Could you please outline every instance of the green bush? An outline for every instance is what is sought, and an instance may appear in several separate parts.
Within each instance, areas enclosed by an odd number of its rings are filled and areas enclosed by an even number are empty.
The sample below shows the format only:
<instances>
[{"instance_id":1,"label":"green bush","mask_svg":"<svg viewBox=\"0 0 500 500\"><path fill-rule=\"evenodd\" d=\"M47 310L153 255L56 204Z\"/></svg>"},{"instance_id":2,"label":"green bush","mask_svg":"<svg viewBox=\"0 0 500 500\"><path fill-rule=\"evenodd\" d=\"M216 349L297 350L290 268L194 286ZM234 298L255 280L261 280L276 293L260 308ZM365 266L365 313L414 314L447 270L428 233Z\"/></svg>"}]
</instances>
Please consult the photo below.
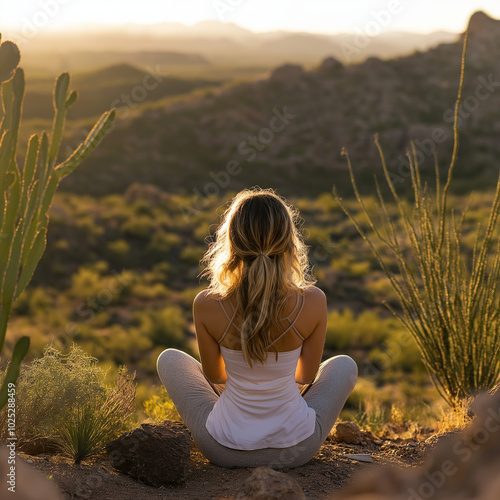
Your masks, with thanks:
<instances>
[{"instance_id":1,"label":"green bush","mask_svg":"<svg viewBox=\"0 0 500 500\"><path fill-rule=\"evenodd\" d=\"M156 423L160 423L166 420L179 420L181 419L172 401L164 387L161 386L159 394L154 394L143 403L145 414Z\"/></svg>"},{"instance_id":2,"label":"green bush","mask_svg":"<svg viewBox=\"0 0 500 500\"><path fill-rule=\"evenodd\" d=\"M328 314L325 347L334 350L344 350L348 348L355 348L368 349L382 342L392 335L390 334L402 328L394 318L381 319L374 311L365 311L356 317L351 309L346 309L341 311L333 311Z\"/></svg>"},{"instance_id":3,"label":"green bush","mask_svg":"<svg viewBox=\"0 0 500 500\"><path fill-rule=\"evenodd\" d=\"M155 345L162 345L168 347L183 348L186 344L186 340L187 322L182 311L178 306L170 306L159 310L143 311L138 314L140 322L140 331L154 342Z\"/></svg>"},{"instance_id":4,"label":"green bush","mask_svg":"<svg viewBox=\"0 0 500 500\"><path fill-rule=\"evenodd\" d=\"M165 258L168 253L174 248L180 246L182 242L180 236L174 233L168 233L158 228L153 235L149 244L149 249L151 253L155 256L161 257Z\"/></svg>"},{"instance_id":5,"label":"green bush","mask_svg":"<svg viewBox=\"0 0 500 500\"><path fill-rule=\"evenodd\" d=\"M110 327L96 332L91 331L86 336L82 335L78 338L83 347L94 356L100 360L112 360L117 364L136 363L146 356L150 351L153 346L151 338L144 334L144 332L137 328L126 329L118 324L114 324Z\"/></svg>"},{"instance_id":6,"label":"green bush","mask_svg":"<svg viewBox=\"0 0 500 500\"><path fill-rule=\"evenodd\" d=\"M51 346L47 346L42 357L34 360L31 364L22 366L16 385L16 435L20 444L30 442L39 437L47 437L56 441L64 453L69 453L77 461L100 451L107 441L119 435L127 426L127 420L133 410L134 398L133 376L128 375L123 368L115 385L110 386L104 383L106 373L97 366L97 360L87 354L78 346L74 344L68 354L64 355ZM0 415L0 438L6 438L6 413L5 408Z\"/></svg>"},{"instance_id":7,"label":"green bush","mask_svg":"<svg viewBox=\"0 0 500 500\"><path fill-rule=\"evenodd\" d=\"M82 404L78 404L61 423L57 430L59 444L62 452L74 459L75 463L79 463L83 460L99 454L104 451L106 444L117 437L130 426L129 418L134 411L135 390L132 383L135 376L128 375L125 369L120 369L118 379L115 387L107 389L104 394L88 399Z\"/></svg>"},{"instance_id":8,"label":"green bush","mask_svg":"<svg viewBox=\"0 0 500 500\"><path fill-rule=\"evenodd\" d=\"M112 255L121 259L125 259L128 255L130 251L130 246L126 240L122 239L118 239L110 242L107 245L108 250L110 251Z\"/></svg>"}]
</instances>

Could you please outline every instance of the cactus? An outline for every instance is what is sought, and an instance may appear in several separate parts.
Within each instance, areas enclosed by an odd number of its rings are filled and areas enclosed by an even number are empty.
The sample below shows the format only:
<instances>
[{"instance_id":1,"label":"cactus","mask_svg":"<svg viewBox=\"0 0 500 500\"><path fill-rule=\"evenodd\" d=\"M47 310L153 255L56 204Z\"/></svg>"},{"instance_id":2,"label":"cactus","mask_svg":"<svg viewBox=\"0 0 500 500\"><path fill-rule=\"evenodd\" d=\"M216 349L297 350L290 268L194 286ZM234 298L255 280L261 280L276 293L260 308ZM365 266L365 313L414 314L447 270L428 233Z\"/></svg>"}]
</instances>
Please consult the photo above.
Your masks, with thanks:
<instances>
[{"instance_id":1,"label":"cactus","mask_svg":"<svg viewBox=\"0 0 500 500\"><path fill-rule=\"evenodd\" d=\"M13 303L27 286L45 249L49 207L60 180L69 174L95 149L111 126L115 116L115 110L105 112L83 142L64 162L57 163L67 110L77 100L77 92L69 91L70 77L66 71L57 78L54 91L54 105L55 113L50 137L44 132L30 137L22 171L20 171L17 162L17 142L21 119L25 84L23 70L18 67L20 56L18 47L12 41L2 42L0 34L0 93L3 109L3 118L0 128L0 354L3 348L10 312ZM17 341L0 393L0 410L7 401L7 384L15 381L19 372L20 365L29 348L29 337L22 337Z\"/></svg>"}]
</instances>

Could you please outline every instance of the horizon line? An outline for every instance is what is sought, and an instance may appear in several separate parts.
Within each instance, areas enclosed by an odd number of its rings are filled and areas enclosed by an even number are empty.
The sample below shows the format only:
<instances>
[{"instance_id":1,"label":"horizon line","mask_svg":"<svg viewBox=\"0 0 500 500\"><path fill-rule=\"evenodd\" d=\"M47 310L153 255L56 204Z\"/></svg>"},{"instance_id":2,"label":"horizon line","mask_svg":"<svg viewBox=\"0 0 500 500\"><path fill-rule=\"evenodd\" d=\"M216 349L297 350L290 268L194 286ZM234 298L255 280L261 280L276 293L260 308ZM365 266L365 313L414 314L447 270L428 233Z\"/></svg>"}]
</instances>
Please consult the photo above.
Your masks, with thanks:
<instances>
[{"instance_id":1,"label":"horizon line","mask_svg":"<svg viewBox=\"0 0 500 500\"><path fill-rule=\"evenodd\" d=\"M304 30L291 30L282 28L278 28L273 30L262 30L262 31L251 29L233 22L226 22L215 19L208 19L191 24L189 24L178 21L166 21L147 23L128 22L124 23L95 22L73 23L63 26L46 27L41 31L46 34L65 34L76 31L96 31L110 29L127 31L127 28L148 28L170 24L189 29L197 27L204 24L218 24L232 26L243 31L247 31L250 34L259 35L275 33L306 34L324 36L347 35L354 35L359 34L355 31L339 31L331 32ZM434 33L446 33L459 35L463 31L453 31L445 29L438 29L427 31L419 31L400 29L386 30L382 30L377 36L394 33L402 33L416 35L430 35ZM21 33L23 28L16 26L0 26L0 33L6 31L14 33Z\"/></svg>"}]
</instances>

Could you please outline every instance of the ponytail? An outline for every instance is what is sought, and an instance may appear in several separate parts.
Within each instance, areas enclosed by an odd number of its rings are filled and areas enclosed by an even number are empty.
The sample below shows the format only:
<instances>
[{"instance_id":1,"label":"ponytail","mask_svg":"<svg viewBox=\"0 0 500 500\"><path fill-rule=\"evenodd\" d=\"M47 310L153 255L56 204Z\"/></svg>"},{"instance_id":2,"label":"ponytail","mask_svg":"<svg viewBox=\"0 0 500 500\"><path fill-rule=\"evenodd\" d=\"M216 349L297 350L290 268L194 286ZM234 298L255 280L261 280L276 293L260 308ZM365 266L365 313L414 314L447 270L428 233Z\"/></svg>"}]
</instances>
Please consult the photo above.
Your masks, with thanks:
<instances>
[{"instance_id":1,"label":"ponytail","mask_svg":"<svg viewBox=\"0 0 500 500\"><path fill-rule=\"evenodd\" d=\"M291 290L301 290L315 283L315 279L310 275L307 256L307 250L297 226L298 212L283 199L269 189L264 190L258 189L244 190L237 194L223 216L223 220L217 230L215 242L211 243L201 262L208 265L202 276L208 275L210 279L209 293L224 298L236 295L236 310L240 319L240 338L242 353L251 367L253 361L265 362L268 347L271 342L271 327L282 325L282 318Z\"/></svg>"},{"instance_id":2,"label":"ponytail","mask_svg":"<svg viewBox=\"0 0 500 500\"><path fill-rule=\"evenodd\" d=\"M252 367L252 360L264 363L267 355L267 346L271 343L270 332L274 317L282 315L277 313L278 299L277 292L279 285L278 267L274 258L260 252L253 261L248 265L246 274L237 293L241 306L243 321L240 327L240 339L243 356Z\"/></svg>"}]
</instances>

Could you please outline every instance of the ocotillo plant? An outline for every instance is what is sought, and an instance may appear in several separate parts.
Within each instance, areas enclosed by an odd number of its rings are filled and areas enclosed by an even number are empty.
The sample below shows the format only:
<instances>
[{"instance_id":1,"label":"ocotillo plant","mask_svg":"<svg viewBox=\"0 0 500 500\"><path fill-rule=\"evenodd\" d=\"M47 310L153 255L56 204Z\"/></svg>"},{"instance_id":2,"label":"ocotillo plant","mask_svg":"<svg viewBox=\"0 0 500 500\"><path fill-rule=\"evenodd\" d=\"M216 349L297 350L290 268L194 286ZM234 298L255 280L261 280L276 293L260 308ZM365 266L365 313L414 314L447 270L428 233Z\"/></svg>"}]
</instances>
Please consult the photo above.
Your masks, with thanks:
<instances>
[{"instance_id":1,"label":"ocotillo plant","mask_svg":"<svg viewBox=\"0 0 500 500\"><path fill-rule=\"evenodd\" d=\"M115 111L111 110L104 113L86 138L66 160L58 164L57 160L68 108L77 101L77 93L69 90L70 77L68 73L62 73L57 79L54 91L54 105L55 113L51 134L32 135L29 140L23 168L19 170L17 145L21 119L25 85L23 70L18 67L20 56L18 47L11 41L2 43L0 34L0 77L3 114L0 130L0 352L2 351L12 304L26 287L45 249L49 207L60 180L69 174L96 148L113 122ZM16 344L0 392L0 410L7 401L7 386L17 379L21 362L29 348L29 337L21 337Z\"/></svg>"},{"instance_id":2,"label":"ocotillo plant","mask_svg":"<svg viewBox=\"0 0 500 500\"><path fill-rule=\"evenodd\" d=\"M409 243L409 248L403 248L375 178L383 224L377 226L368 212L356 185L350 160L346 153L352 184L362 213L366 216L373 235L389 251L398 267L398 275L393 271L354 215L350 213L334 189L335 197L375 255L399 297L403 314L399 315L387 304L416 340L424 362L437 390L447 402L454 406L465 398L475 395L478 391L493 388L498 381L500 370L500 303L497 292L500 275L500 240L493 246L493 238L500 210L500 181L499 177L486 228L483 235L477 227L471 262L462 244L462 227L467 215L468 205L461 215L448 214L447 195L457 158L459 139L458 129L459 109L462 96L468 35L465 33L461 73L457 102L455 106L454 149L445 184L441 189L437 161L435 157L436 191L434 195L427 185L422 186L416 150L413 141L407 155L410 165L414 199L413 213L409 214L405 203L396 192L378 138L375 141L380 154L384 175L396 204L404 236Z\"/></svg>"}]
</instances>

